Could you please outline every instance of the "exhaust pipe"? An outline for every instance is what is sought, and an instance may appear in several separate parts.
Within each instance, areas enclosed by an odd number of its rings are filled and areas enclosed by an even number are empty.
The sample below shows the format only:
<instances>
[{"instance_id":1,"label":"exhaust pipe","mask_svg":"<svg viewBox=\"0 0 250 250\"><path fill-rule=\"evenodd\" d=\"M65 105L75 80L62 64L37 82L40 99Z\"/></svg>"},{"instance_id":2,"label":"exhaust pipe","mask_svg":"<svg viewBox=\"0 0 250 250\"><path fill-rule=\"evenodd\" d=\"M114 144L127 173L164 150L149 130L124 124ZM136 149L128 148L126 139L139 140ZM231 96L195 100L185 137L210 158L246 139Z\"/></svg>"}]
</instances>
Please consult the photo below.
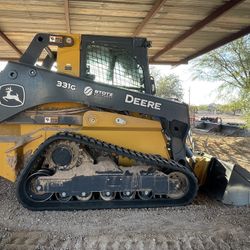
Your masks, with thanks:
<instances>
[{"instance_id":1,"label":"exhaust pipe","mask_svg":"<svg viewBox=\"0 0 250 250\"><path fill-rule=\"evenodd\" d=\"M210 162L208 169L206 181L204 187L208 194L217 200L221 201L225 204L235 205L237 206L250 205L250 172L238 165L225 162L213 157Z\"/></svg>"}]
</instances>

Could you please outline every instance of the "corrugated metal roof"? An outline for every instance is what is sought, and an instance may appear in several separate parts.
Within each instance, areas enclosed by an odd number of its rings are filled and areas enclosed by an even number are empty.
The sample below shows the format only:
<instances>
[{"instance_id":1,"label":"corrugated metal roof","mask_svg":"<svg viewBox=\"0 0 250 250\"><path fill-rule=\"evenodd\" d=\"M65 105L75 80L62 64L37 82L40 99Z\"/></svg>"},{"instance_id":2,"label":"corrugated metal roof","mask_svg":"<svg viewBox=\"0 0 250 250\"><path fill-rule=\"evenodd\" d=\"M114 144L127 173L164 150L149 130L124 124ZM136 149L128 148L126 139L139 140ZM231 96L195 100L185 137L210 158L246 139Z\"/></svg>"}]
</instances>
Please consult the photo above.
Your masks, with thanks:
<instances>
[{"instance_id":1,"label":"corrugated metal roof","mask_svg":"<svg viewBox=\"0 0 250 250\"><path fill-rule=\"evenodd\" d=\"M201 0L142 0L138 1L128 0L85 1L69 0L45 0L41 1L37 0L0 0L0 36L5 39L0 39L0 59L16 59L21 55L16 51L24 52L35 34L40 32L53 33L65 33L70 31L71 33L90 34L125 36L139 36L146 37L152 41L152 46L149 50L149 58L151 62L178 64L185 62L195 56L197 56L202 52L207 52L206 48L210 49L250 32L250 0L230 0L226 1L218 0L211 0L207 1ZM17 50L13 49L13 45L16 46Z\"/></svg>"}]
</instances>

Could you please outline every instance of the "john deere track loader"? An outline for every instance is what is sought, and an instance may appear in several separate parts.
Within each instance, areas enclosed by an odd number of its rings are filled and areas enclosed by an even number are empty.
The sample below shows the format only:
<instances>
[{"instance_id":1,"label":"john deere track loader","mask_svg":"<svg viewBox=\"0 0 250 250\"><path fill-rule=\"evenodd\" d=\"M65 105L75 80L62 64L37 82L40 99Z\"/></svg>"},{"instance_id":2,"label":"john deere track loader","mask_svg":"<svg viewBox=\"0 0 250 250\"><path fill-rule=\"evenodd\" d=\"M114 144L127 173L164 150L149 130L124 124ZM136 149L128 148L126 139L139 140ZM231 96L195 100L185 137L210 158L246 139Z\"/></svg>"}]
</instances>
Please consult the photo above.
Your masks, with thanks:
<instances>
[{"instance_id":1,"label":"john deere track loader","mask_svg":"<svg viewBox=\"0 0 250 250\"><path fill-rule=\"evenodd\" d=\"M205 154L193 155L186 145L186 139L190 128L188 106L180 101L162 99L154 96L155 88L154 82L149 73L147 55L147 48L151 44L145 39L82 35L65 35L37 34L19 62L9 62L0 75L0 176L16 183L18 200L27 208L34 210L90 209L109 208L179 206L191 203L197 194L198 186L204 186L216 193L217 197L227 203L242 204L249 204L249 177L239 166L233 167ZM35 66L40 57L44 55L44 50L48 54L39 66Z\"/></svg>"}]
</instances>

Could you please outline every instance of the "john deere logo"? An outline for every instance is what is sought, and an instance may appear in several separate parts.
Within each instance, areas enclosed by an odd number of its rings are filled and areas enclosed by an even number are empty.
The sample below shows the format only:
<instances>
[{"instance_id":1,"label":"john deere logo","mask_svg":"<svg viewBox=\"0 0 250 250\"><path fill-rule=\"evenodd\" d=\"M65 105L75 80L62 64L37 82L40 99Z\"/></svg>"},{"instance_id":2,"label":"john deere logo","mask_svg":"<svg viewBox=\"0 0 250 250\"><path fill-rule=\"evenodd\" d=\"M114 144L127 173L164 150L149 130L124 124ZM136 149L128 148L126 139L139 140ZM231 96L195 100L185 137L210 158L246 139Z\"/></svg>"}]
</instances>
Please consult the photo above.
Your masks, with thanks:
<instances>
[{"instance_id":1,"label":"john deere logo","mask_svg":"<svg viewBox=\"0 0 250 250\"><path fill-rule=\"evenodd\" d=\"M84 88L84 94L87 96L91 96L93 93L93 89L90 87L88 86Z\"/></svg>"},{"instance_id":2,"label":"john deere logo","mask_svg":"<svg viewBox=\"0 0 250 250\"><path fill-rule=\"evenodd\" d=\"M18 107L23 106L23 105L25 101L25 92L24 87L16 84L6 84L1 86L0 87L0 105L7 107Z\"/></svg>"}]
</instances>

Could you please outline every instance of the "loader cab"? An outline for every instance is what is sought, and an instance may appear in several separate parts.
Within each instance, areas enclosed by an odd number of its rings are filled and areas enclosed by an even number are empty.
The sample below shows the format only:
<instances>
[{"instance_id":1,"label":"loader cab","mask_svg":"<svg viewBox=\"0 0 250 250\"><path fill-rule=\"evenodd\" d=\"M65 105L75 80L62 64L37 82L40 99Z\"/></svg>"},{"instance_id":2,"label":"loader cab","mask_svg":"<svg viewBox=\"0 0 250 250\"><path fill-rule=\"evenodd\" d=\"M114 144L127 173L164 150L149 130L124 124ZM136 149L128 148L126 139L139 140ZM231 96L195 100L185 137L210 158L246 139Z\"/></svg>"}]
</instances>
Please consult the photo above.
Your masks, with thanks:
<instances>
[{"instance_id":1,"label":"loader cab","mask_svg":"<svg viewBox=\"0 0 250 250\"><path fill-rule=\"evenodd\" d=\"M97 82L144 93L151 94L155 94L155 86L153 78L149 75L149 70L147 50L151 43L145 38L140 38L88 35L69 34L59 35L41 33L36 35L22 57L20 58L20 62L33 65L43 57L42 67L50 70L55 62L57 63L57 71L61 73L67 74ZM45 51L48 55L44 57Z\"/></svg>"},{"instance_id":2,"label":"loader cab","mask_svg":"<svg viewBox=\"0 0 250 250\"><path fill-rule=\"evenodd\" d=\"M151 44L144 38L138 38L116 37L104 36L82 35L81 38L80 67L80 77L89 79L98 82L112 85L118 87L149 94L154 94L154 82L152 78L149 74L148 60L147 53L147 49Z\"/></svg>"}]
</instances>

